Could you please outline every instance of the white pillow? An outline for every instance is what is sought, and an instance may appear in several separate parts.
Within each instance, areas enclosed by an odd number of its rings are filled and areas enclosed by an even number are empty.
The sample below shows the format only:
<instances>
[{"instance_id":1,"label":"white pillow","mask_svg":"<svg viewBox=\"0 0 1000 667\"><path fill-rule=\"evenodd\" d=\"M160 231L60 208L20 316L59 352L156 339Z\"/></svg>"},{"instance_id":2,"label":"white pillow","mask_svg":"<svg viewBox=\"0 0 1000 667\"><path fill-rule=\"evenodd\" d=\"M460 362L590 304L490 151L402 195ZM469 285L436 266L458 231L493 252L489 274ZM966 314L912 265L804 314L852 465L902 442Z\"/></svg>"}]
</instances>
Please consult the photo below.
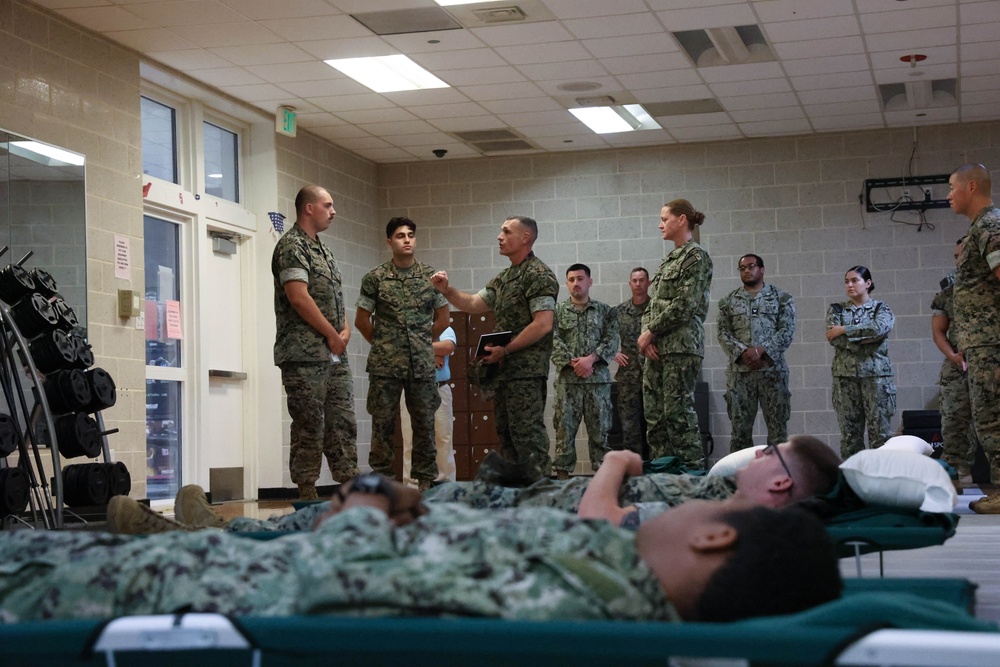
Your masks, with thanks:
<instances>
[{"instance_id":1,"label":"white pillow","mask_svg":"<svg viewBox=\"0 0 1000 667\"><path fill-rule=\"evenodd\" d=\"M863 450L848 458L840 467L849 485L863 501L869 504L875 504L940 513L952 511L958 500L953 484L944 469L936 460L910 452L879 449Z\"/></svg>"},{"instance_id":2,"label":"white pillow","mask_svg":"<svg viewBox=\"0 0 1000 667\"><path fill-rule=\"evenodd\" d=\"M760 445L746 448L729 454L721 459L706 473L710 476L732 476L738 471L747 466L756 456L756 452L766 446Z\"/></svg>"},{"instance_id":3,"label":"white pillow","mask_svg":"<svg viewBox=\"0 0 1000 667\"><path fill-rule=\"evenodd\" d=\"M879 449L883 450L904 451L929 456L933 453L933 447L925 440L916 436L910 435L900 435L888 439Z\"/></svg>"}]
</instances>

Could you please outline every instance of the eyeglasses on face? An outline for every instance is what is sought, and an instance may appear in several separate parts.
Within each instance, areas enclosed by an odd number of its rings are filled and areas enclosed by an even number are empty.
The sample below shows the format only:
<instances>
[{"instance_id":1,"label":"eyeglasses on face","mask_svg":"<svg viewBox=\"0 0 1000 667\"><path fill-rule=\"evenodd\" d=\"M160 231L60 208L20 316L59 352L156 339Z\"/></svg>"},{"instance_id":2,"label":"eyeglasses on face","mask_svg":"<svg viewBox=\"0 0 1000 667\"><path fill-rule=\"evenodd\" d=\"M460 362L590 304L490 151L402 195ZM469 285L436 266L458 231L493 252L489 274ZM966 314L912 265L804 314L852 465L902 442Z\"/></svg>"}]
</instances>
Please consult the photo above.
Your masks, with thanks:
<instances>
[{"instance_id":1,"label":"eyeglasses on face","mask_svg":"<svg viewBox=\"0 0 1000 667\"><path fill-rule=\"evenodd\" d=\"M737 269L741 272L749 271L754 269L758 267L757 263L753 263L746 265L739 265Z\"/></svg>"},{"instance_id":2,"label":"eyeglasses on face","mask_svg":"<svg viewBox=\"0 0 1000 667\"><path fill-rule=\"evenodd\" d=\"M793 476L779 449L778 445L768 445L762 450L765 455L775 454L789 478L794 480Z\"/></svg>"}]
</instances>

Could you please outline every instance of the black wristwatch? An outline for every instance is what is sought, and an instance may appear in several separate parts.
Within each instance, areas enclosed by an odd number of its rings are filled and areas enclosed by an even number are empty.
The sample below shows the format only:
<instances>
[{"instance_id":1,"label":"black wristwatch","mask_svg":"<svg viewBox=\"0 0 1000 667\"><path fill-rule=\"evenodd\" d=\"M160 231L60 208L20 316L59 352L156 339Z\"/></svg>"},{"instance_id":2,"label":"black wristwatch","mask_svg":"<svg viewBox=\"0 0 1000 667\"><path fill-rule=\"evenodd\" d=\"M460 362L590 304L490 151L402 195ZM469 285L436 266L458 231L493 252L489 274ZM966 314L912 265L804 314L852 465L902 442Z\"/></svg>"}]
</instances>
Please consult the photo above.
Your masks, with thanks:
<instances>
[{"instance_id":1,"label":"black wristwatch","mask_svg":"<svg viewBox=\"0 0 1000 667\"><path fill-rule=\"evenodd\" d=\"M389 500L390 506L394 505L395 497L395 492L387 478L380 474L376 473L365 473L357 476L353 478L349 493L361 493L377 495L383 495Z\"/></svg>"}]
</instances>

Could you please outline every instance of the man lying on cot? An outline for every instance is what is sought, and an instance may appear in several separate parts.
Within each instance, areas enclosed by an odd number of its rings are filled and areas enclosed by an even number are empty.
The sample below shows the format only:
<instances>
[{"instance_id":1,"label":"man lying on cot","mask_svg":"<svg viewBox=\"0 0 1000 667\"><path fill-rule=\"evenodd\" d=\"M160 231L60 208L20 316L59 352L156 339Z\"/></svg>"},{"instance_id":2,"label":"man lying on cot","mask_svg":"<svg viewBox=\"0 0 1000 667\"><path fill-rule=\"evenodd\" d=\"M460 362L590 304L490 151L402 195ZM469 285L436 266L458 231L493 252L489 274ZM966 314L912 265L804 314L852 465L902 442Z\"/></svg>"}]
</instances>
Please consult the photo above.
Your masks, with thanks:
<instances>
[{"instance_id":1,"label":"man lying on cot","mask_svg":"<svg viewBox=\"0 0 1000 667\"><path fill-rule=\"evenodd\" d=\"M17 530L0 532L0 622L92 618L180 611L215 612L240 616L282 616L304 614L371 616L456 615L530 620L587 619L730 621L753 616L793 613L838 598L841 585L837 560L821 521L796 507L779 511L738 501L691 501L649 520L633 532L550 508L518 508L486 512L452 504L422 505L419 493L377 475L362 475L347 483L317 528L262 542L214 530L180 531L141 537L94 532ZM109 514L132 511L140 504L119 495L109 503Z\"/></svg>"},{"instance_id":2,"label":"man lying on cot","mask_svg":"<svg viewBox=\"0 0 1000 667\"><path fill-rule=\"evenodd\" d=\"M829 446L812 436L795 435L788 442L759 450L755 459L732 477L682 475L662 473L642 474L634 458L614 451L593 477L576 477L563 481L544 479L521 489L483 481L445 483L424 493L425 503L453 502L479 509L496 509L510 507L549 507L576 513L585 493L601 493L602 502L613 504L608 510L627 509L616 517L605 515L608 519L631 527L671 506L693 499L744 499L756 504L776 508L831 491L838 478L840 458ZM180 489L175 504L176 518L188 528L218 527L235 532L280 532L309 530L317 518L327 511L327 503L310 506L288 515L263 520L240 517L227 522L213 513L200 486L190 485ZM150 517L139 525L119 527L122 533L159 532L186 528L164 517ZM620 472L623 464L628 468L626 477Z\"/></svg>"}]
</instances>

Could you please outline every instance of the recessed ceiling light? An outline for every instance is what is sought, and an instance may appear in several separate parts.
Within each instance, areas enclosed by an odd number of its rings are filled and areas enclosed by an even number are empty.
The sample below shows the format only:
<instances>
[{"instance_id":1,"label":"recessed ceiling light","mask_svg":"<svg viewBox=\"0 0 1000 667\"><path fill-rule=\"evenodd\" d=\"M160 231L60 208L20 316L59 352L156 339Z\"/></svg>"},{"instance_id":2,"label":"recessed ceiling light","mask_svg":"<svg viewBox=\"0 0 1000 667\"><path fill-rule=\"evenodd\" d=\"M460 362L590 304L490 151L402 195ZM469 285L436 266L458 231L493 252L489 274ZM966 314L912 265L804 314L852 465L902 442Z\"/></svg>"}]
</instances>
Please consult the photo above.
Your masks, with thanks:
<instances>
[{"instance_id":1,"label":"recessed ceiling light","mask_svg":"<svg viewBox=\"0 0 1000 667\"><path fill-rule=\"evenodd\" d=\"M450 87L446 83L418 65L405 55L325 60L327 64L378 93L424 89L443 88Z\"/></svg>"},{"instance_id":2,"label":"recessed ceiling light","mask_svg":"<svg viewBox=\"0 0 1000 667\"><path fill-rule=\"evenodd\" d=\"M207 175L208 178L219 179L223 178L223 174L221 173L212 173Z\"/></svg>"},{"instance_id":3,"label":"recessed ceiling light","mask_svg":"<svg viewBox=\"0 0 1000 667\"><path fill-rule=\"evenodd\" d=\"M601 134L653 129L660 129L660 125L638 104L573 108L569 110L576 118L585 124L596 133Z\"/></svg>"}]
</instances>

